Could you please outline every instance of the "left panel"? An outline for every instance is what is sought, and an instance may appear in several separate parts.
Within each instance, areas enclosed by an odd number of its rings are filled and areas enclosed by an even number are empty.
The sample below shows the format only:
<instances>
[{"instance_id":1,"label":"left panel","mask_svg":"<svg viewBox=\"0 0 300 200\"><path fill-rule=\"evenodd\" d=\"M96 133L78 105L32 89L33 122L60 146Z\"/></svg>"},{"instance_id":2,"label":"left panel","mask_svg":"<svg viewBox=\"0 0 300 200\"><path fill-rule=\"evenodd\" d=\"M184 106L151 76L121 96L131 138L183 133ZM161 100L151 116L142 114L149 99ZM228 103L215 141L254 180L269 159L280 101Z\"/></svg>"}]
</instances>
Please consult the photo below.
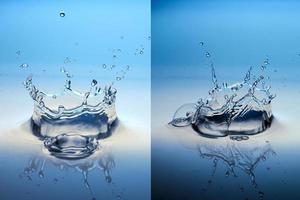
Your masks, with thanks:
<instances>
[{"instance_id":1,"label":"left panel","mask_svg":"<svg viewBox=\"0 0 300 200\"><path fill-rule=\"evenodd\" d=\"M41 1L28 0L24 1L0 1L0 90L1 94L0 105L0 200L70 199L75 200L117 199L144 200L150 199L150 42L150 0L78 1Z\"/></svg>"}]
</instances>

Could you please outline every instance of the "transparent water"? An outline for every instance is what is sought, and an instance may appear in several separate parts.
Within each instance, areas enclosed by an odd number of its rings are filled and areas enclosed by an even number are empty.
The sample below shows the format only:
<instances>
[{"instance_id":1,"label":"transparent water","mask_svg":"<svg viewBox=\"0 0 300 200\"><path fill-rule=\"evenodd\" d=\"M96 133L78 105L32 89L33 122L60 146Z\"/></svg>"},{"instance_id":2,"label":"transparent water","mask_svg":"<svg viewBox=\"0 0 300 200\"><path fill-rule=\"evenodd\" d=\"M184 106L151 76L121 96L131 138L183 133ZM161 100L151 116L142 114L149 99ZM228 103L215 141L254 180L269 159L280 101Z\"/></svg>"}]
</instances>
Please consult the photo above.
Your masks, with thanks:
<instances>
[{"instance_id":1,"label":"transparent water","mask_svg":"<svg viewBox=\"0 0 300 200\"><path fill-rule=\"evenodd\" d=\"M219 84L214 67L213 62L209 60L211 69L213 86L209 93L209 97L205 99L201 99L194 103L184 104L176 111L170 124L177 127L182 127L191 125L193 129L200 134L209 137L223 137L229 135L252 135L262 132L271 126L273 116L271 108L271 103L275 96L270 91L271 87L267 85L269 77L264 74L270 60L266 59L259 69L258 75L253 73L253 66L248 70L242 82L238 82L230 85L226 82ZM210 59L211 55L207 51L204 56Z\"/></svg>"},{"instance_id":2,"label":"transparent water","mask_svg":"<svg viewBox=\"0 0 300 200\"><path fill-rule=\"evenodd\" d=\"M66 76L64 91L56 94L49 94L38 89L38 87L33 84L32 75L31 75L24 81L24 85L34 102L34 109L31 121L32 132L41 139L44 140L45 147L55 156L63 158L80 158L88 156L96 150L98 145L97 139L110 135L110 130L117 118L115 107L116 91L111 84L102 88L98 84L97 80L92 79L90 89L86 92L78 92L72 88L72 75L64 68L60 69Z\"/></svg>"}]
</instances>

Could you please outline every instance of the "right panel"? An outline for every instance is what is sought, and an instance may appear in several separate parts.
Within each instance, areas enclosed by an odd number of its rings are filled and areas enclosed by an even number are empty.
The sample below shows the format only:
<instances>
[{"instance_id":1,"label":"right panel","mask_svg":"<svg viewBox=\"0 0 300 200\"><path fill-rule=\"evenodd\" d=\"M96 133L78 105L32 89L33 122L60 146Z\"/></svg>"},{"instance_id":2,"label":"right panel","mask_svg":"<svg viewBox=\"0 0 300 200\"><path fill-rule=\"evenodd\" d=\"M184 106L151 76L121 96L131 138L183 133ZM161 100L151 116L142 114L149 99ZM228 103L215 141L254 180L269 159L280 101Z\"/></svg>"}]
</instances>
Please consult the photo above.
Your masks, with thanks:
<instances>
[{"instance_id":1,"label":"right panel","mask_svg":"<svg viewBox=\"0 0 300 200\"><path fill-rule=\"evenodd\" d=\"M299 122L300 76L300 1L234 1L152 0L152 7L152 176L152 200L223 200L272 199L283 200L300 198L300 170L300 150Z\"/></svg>"}]
</instances>

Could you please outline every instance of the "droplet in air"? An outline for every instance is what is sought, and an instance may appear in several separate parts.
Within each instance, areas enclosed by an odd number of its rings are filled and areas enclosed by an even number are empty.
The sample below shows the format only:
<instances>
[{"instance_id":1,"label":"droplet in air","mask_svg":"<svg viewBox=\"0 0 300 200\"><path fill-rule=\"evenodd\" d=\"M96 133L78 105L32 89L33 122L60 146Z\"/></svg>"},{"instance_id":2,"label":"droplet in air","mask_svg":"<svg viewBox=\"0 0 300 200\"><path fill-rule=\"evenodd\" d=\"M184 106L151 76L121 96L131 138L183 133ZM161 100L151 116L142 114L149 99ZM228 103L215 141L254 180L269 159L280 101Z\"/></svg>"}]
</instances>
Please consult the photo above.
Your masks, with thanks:
<instances>
[{"instance_id":1,"label":"droplet in air","mask_svg":"<svg viewBox=\"0 0 300 200\"><path fill-rule=\"evenodd\" d=\"M118 76L117 78L116 76L116 80L119 81L122 79L122 78Z\"/></svg>"},{"instance_id":2,"label":"droplet in air","mask_svg":"<svg viewBox=\"0 0 300 200\"><path fill-rule=\"evenodd\" d=\"M59 16L60 14L60 17L65 17L65 13L64 12L60 12Z\"/></svg>"},{"instance_id":3,"label":"droplet in air","mask_svg":"<svg viewBox=\"0 0 300 200\"><path fill-rule=\"evenodd\" d=\"M20 65L20 68L28 68L30 66L26 63L24 63Z\"/></svg>"},{"instance_id":4,"label":"droplet in air","mask_svg":"<svg viewBox=\"0 0 300 200\"><path fill-rule=\"evenodd\" d=\"M92 88L93 86L97 85L97 82L94 78L91 83Z\"/></svg>"}]
</instances>

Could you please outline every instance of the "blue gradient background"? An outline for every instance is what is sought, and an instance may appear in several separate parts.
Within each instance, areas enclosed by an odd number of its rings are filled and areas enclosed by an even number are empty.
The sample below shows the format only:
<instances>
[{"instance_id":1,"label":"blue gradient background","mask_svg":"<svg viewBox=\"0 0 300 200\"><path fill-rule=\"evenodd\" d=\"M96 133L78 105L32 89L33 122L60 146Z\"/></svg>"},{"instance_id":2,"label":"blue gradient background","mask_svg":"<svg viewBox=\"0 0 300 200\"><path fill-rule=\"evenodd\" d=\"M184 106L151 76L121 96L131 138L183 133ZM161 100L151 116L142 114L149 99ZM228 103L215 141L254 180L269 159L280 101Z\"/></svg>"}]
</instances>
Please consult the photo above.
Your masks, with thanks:
<instances>
[{"instance_id":1,"label":"blue gradient background","mask_svg":"<svg viewBox=\"0 0 300 200\"><path fill-rule=\"evenodd\" d=\"M299 199L299 166L299 113L300 83L299 79L300 49L300 1L274 1L260 0L226 1L216 0L208 1L179 0L175 1L155 0L152 3L152 89L151 97L152 133L152 199L193 200L205 200L260 199L259 190L264 193L263 199ZM270 65L267 69L273 91L277 96L272 105L275 120L270 129L262 134L252 137L247 141L239 143L225 139L209 140L198 135L189 128L175 128L167 125L178 107L186 103L196 102L200 98L208 97L208 91L211 87L211 69L205 64L204 51L210 52L219 82L234 83L243 79L248 68L252 66L259 68L266 56L270 59ZM259 161L254 170L258 188L254 188L250 182L250 178L239 169L236 177L226 177L226 164L219 162L215 175L211 178L213 169L213 157L211 160L201 157L197 151L197 146L206 146L222 155L223 151L218 152L218 147L227 144L240 145L239 149L244 159L249 157L249 163L253 157L243 153L245 149L255 153L255 148L262 149L267 140L277 155L268 157L265 161ZM199 42L204 42L204 47L199 46ZM207 182L212 179L212 183Z\"/></svg>"}]
</instances>

